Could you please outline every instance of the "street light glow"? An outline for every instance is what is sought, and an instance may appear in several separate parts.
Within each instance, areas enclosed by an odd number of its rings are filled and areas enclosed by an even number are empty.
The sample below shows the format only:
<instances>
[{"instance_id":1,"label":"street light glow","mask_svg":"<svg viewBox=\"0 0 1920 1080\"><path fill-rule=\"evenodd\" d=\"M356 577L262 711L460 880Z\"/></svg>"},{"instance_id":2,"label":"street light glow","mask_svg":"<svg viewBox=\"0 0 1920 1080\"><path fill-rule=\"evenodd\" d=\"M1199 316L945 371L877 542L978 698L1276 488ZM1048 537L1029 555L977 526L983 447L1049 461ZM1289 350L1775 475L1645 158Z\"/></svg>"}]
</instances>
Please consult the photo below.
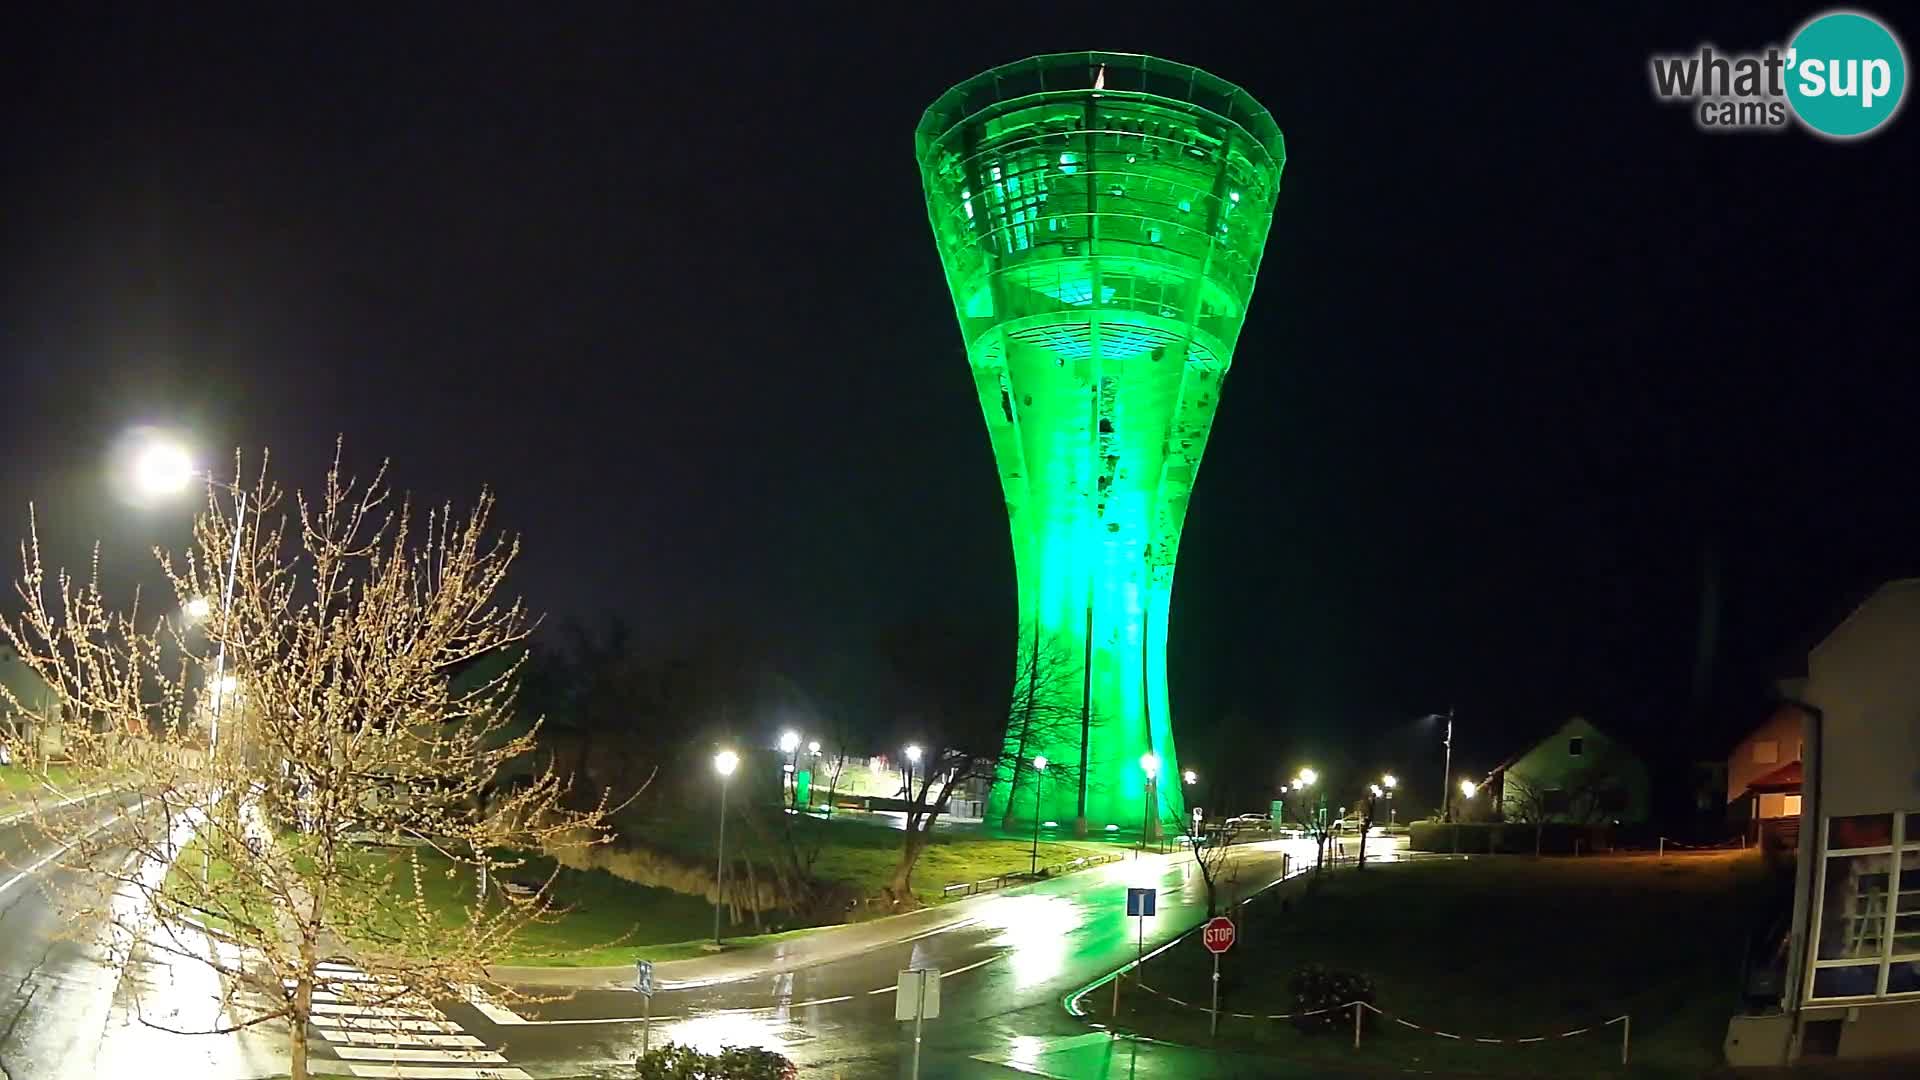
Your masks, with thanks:
<instances>
[{"instance_id":1,"label":"street light glow","mask_svg":"<svg viewBox=\"0 0 1920 1080\"><path fill-rule=\"evenodd\" d=\"M1469 780L1461 780L1459 787L1463 797L1470 799L1476 794L1477 787L1473 781Z\"/></svg>"},{"instance_id":2,"label":"street light glow","mask_svg":"<svg viewBox=\"0 0 1920 1080\"><path fill-rule=\"evenodd\" d=\"M1303 768L1296 779L1295 784L1302 787L1311 785L1317 781L1318 777L1317 772L1311 768Z\"/></svg>"},{"instance_id":3,"label":"street light glow","mask_svg":"<svg viewBox=\"0 0 1920 1080\"><path fill-rule=\"evenodd\" d=\"M183 607L184 613L188 619L197 621L205 618L211 613L211 603L205 596L197 596L188 600Z\"/></svg>"},{"instance_id":4,"label":"street light glow","mask_svg":"<svg viewBox=\"0 0 1920 1080\"><path fill-rule=\"evenodd\" d=\"M1156 778L1160 765L1160 760L1156 754L1149 752L1140 757L1140 765L1149 780Z\"/></svg>"},{"instance_id":5,"label":"street light glow","mask_svg":"<svg viewBox=\"0 0 1920 1080\"><path fill-rule=\"evenodd\" d=\"M220 697L226 697L237 696L240 688L240 683L237 677L233 675L225 675L218 680L216 687Z\"/></svg>"},{"instance_id":6,"label":"street light glow","mask_svg":"<svg viewBox=\"0 0 1920 1080\"><path fill-rule=\"evenodd\" d=\"M1397 777L1392 774L1388 774L1383 777L1382 783L1386 789L1393 789L1397 787Z\"/></svg>"},{"instance_id":7,"label":"street light glow","mask_svg":"<svg viewBox=\"0 0 1920 1080\"><path fill-rule=\"evenodd\" d=\"M916 744L910 744L905 749L905 754L909 761L916 764L920 761L922 753L921 747Z\"/></svg>"},{"instance_id":8,"label":"street light glow","mask_svg":"<svg viewBox=\"0 0 1920 1080\"><path fill-rule=\"evenodd\" d=\"M821 743L817 740L813 740L808 743L809 754L818 755L821 751Z\"/></svg>"},{"instance_id":9,"label":"street light glow","mask_svg":"<svg viewBox=\"0 0 1920 1080\"><path fill-rule=\"evenodd\" d=\"M735 770L739 761L738 755L730 750L724 750L714 755L713 764L716 772L723 777L729 777Z\"/></svg>"},{"instance_id":10,"label":"street light glow","mask_svg":"<svg viewBox=\"0 0 1920 1080\"><path fill-rule=\"evenodd\" d=\"M133 479L141 493L154 496L166 496L178 494L186 488L194 474L191 458L186 449L178 443L169 441L154 441L142 449L135 459Z\"/></svg>"},{"instance_id":11,"label":"street light glow","mask_svg":"<svg viewBox=\"0 0 1920 1080\"><path fill-rule=\"evenodd\" d=\"M798 733L790 730L781 735L779 741L779 748L784 753L791 754L796 751L801 741Z\"/></svg>"},{"instance_id":12,"label":"street light glow","mask_svg":"<svg viewBox=\"0 0 1920 1080\"><path fill-rule=\"evenodd\" d=\"M1380 785L1370 785L1370 793L1376 798L1383 796L1383 790Z\"/></svg>"},{"instance_id":13,"label":"street light glow","mask_svg":"<svg viewBox=\"0 0 1920 1080\"><path fill-rule=\"evenodd\" d=\"M1197 773L1193 770L1189 769L1184 771L1183 775L1183 779L1186 784L1191 785L1197 783Z\"/></svg>"},{"instance_id":14,"label":"street light glow","mask_svg":"<svg viewBox=\"0 0 1920 1080\"><path fill-rule=\"evenodd\" d=\"M1032 764L1037 771L1044 772L1048 764L1048 759L1043 755L1038 755L1033 758Z\"/></svg>"}]
</instances>

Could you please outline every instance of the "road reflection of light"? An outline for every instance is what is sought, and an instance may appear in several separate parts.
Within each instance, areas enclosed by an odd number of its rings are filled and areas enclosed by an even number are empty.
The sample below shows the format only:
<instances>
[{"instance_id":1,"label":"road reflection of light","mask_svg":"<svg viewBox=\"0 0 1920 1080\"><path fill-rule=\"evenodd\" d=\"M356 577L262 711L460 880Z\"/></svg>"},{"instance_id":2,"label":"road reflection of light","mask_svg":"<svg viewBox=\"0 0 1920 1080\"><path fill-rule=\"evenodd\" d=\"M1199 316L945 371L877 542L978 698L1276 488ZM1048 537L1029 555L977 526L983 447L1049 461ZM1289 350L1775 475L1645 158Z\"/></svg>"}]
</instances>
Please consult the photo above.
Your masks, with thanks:
<instances>
[{"instance_id":1,"label":"road reflection of light","mask_svg":"<svg viewBox=\"0 0 1920 1080\"><path fill-rule=\"evenodd\" d=\"M1009 1054L1006 1064L1010 1066L1033 1068L1037 1067L1037 1059L1046 1046L1042 1039L1032 1036L1013 1036L1010 1041Z\"/></svg>"},{"instance_id":2,"label":"road reflection of light","mask_svg":"<svg viewBox=\"0 0 1920 1080\"><path fill-rule=\"evenodd\" d=\"M1068 898L1042 895L998 897L980 907L975 914L979 923L999 931L986 944L1007 949L1007 957L1017 988L1023 989L1053 979L1063 970L1068 948L1068 935L1083 923L1081 907Z\"/></svg>"},{"instance_id":3,"label":"road reflection of light","mask_svg":"<svg viewBox=\"0 0 1920 1080\"><path fill-rule=\"evenodd\" d=\"M764 1014L740 1013L717 1013L667 1025L667 1038L681 1045L694 1047L704 1053L717 1054L727 1047L760 1047L783 1054L787 1049L782 1034L783 1023Z\"/></svg>"}]
</instances>

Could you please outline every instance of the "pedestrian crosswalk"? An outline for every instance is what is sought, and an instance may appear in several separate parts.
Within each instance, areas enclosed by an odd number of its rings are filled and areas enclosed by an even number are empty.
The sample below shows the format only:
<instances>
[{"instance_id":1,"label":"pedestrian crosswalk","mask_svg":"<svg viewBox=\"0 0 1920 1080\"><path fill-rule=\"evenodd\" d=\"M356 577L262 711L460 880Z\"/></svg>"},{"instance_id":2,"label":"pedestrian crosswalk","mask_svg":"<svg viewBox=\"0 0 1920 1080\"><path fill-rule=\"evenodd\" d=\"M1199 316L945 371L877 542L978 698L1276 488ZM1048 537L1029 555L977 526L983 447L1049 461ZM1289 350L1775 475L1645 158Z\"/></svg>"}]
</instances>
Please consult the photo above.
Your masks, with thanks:
<instances>
[{"instance_id":1,"label":"pedestrian crosswalk","mask_svg":"<svg viewBox=\"0 0 1920 1080\"><path fill-rule=\"evenodd\" d=\"M460 1027L435 1006L398 983L376 977L347 963L327 962L317 966L326 982L344 990L347 983L360 993L347 994L331 991L314 991L311 1024L352 1076L401 1080L531 1080L526 1072L510 1065L505 1057Z\"/></svg>"}]
</instances>

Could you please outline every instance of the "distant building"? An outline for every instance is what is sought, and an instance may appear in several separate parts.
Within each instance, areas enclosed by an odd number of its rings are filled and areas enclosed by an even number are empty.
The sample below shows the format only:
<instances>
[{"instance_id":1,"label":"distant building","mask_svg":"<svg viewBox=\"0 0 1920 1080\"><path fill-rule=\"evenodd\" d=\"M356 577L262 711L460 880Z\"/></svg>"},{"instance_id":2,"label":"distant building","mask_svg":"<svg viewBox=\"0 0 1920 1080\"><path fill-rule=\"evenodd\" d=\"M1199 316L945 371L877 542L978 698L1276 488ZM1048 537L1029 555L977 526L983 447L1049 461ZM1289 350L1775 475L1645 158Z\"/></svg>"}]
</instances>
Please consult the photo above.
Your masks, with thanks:
<instances>
[{"instance_id":1,"label":"distant building","mask_svg":"<svg viewBox=\"0 0 1920 1080\"><path fill-rule=\"evenodd\" d=\"M1727 759L1727 809L1729 822L1750 841L1785 848L1796 848L1802 803L1803 760L1808 713L1800 703L1789 701L1778 704L1765 722L1737 743Z\"/></svg>"},{"instance_id":2,"label":"distant building","mask_svg":"<svg viewBox=\"0 0 1920 1080\"><path fill-rule=\"evenodd\" d=\"M1582 717L1575 717L1537 744L1493 771L1489 799L1506 820L1591 824L1640 824L1648 820L1650 809L1650 781L1648 767L1626 745Z\"/></svg>"},{"instance_id":3,"label":"distant building","mask_svg":"<svg viewBox=\"0 0 1920 1080\"><path fill-rule=\"evenodd\" d=\"M1806 722L1796 884L1779 1004L1733 1019L1726 1040L1727 1059L1732 1065L1774 1065L1821 1058L1875 1058L1920 1053L1920 578L1885 584L1811 651L1803 704Z\"/></svg>"},{"instance_id":4,"label":"distant building","mask_svg":"<svg viewBox=\"0 0 1920 1080\"><path fill-rule=\"evenodd\" d=\"M7 645L0 644L0 682L8 692L0 692L0 737L6 737L17 749L32 753L43 760L59 756L63 746L62 737L58 724L38 723L34 716L50 717L58 714L59 704L53 689Z\"/></svg>"}]
</instances>

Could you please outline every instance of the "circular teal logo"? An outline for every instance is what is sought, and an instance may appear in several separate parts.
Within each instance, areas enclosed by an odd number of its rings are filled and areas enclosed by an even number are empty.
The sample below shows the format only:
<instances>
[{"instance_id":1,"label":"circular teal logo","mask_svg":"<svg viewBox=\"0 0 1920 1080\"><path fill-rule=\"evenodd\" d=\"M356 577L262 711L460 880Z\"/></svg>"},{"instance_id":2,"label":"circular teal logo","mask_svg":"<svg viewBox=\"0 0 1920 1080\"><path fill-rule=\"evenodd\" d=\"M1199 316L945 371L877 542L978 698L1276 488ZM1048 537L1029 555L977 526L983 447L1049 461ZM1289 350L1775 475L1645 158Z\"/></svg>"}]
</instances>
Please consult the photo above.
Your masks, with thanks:
<instances>
[{"instance_id":1,"label":"circular teal logo","mask_svg":"<svg viewBox=\"0 0 1920 1080\"><path fill-rule=\"evenodd\" d=\"M1904 96L1905 66L1902 48L1889 29L1872 17L1854 12L1832 12L1816 17L1801 28L1790 44L1786 94L1798 118L1816 133L1836 138L1850 138L1865 135L1880 127L1897 112Z\"/></svg>"}]
</instances>

